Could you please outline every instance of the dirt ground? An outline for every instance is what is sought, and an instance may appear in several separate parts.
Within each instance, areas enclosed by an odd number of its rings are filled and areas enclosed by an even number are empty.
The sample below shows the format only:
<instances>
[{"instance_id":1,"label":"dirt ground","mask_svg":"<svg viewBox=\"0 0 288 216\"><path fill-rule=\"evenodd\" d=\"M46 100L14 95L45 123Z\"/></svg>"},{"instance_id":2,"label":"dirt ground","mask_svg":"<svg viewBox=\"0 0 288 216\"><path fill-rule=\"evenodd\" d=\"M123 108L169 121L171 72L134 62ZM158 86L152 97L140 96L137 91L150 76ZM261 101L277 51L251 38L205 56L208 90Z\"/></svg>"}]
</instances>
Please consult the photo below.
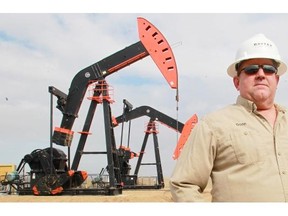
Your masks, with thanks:
<instances>
[{"instance_id":1,"label":"dirt ground","mask_svg":"<svg viewBox=\"0 0 288 216\"><path fill-rule=\"evenodd\" d=\"M122 194L118 195L105 196L99 195L83 195L79 196L73 195L48 196L18 195L10 195L4 194L0 195L0 202L47 202L106 202L173 202L167 181L165 181L165 187L161 189L135 189L137 190L126 189L122 191ZM204 193L205 199L209 202L211 198L209 191L209 186Z\"/></svg>"}]
</instances>

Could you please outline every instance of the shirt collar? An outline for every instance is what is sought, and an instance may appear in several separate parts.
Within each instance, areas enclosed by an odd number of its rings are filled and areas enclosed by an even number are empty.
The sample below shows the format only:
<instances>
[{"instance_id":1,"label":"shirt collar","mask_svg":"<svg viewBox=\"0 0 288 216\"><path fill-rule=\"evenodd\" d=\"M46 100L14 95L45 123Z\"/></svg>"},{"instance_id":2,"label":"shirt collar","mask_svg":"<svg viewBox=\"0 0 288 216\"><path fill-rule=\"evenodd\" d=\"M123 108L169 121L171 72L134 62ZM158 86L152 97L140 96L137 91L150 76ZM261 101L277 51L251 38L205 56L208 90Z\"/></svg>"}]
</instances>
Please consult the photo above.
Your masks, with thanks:
<instances>
[{"instance_id":1,"label":"shirt collar","mask_svg":"<svg viewBox=\"0 0 288 216\"><path fill-rule=\"evenodd\" d=\"M246 99L239 95L236 102L237 105L241 105L246 108L249 112L253 112L257 111L257 107L255 103ZM287 108L284 107L279 105L280 104L275 104L276 110L279 112L283 112L283 113L287 112Z\"/></svg>"},{"instance_id":2,"label":"shirt collar","mask_svg":"<svg viewBox=\"0 0 288 216\"><path fill-rule=\"evenodd\" d=\"M257 110L257 107L255 103L246 99L239 95L236 102L237 105L241 105L246 108L249 112L253 112Z\"/></svg>"}]
</instances>

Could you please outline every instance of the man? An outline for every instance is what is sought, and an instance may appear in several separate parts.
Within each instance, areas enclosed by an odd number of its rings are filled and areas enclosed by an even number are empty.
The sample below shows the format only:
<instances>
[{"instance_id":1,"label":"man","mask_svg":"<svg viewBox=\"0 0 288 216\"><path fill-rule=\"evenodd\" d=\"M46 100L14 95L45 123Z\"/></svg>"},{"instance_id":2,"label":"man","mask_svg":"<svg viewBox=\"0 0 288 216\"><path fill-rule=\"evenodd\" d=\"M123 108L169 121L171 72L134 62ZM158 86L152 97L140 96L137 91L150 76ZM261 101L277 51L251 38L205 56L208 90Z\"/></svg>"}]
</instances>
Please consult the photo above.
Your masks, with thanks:
<instances>
[{"instance_id":1,"label":"man","mask_svg":"<svg viewBox=\"0 0 288 216\"><path fill-rule=\"evenodd\" d=\"M235 62L228 67L227 72L233 79L234 84L239 93L236 104L230 105L203 117L194 128L183 149L177 162L170 180L170 187L173 200L178 202L195 201L204 201L202 194L210 178L212 182L212 201L231 202L253 201L258 202L288 202L288 111L274 102L275 95L280 76L286 72L287 66L281 59L277 48L274 43L262 34L258 34L243 43L238 50Z\"/></svg>"}]
</instances>

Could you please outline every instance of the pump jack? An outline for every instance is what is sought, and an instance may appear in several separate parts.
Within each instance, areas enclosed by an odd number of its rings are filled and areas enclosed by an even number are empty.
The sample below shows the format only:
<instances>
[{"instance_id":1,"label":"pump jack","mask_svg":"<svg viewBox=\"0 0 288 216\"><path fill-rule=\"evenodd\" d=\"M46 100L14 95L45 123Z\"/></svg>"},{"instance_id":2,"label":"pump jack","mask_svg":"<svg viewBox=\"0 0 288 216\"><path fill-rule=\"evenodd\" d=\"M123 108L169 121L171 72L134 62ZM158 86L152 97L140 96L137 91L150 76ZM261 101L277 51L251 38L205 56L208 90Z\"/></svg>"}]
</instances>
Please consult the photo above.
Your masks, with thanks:
<instances>
[{"instance_id":1,"label":"pump jack","mask_svg":"<svg viewBox=\"0 0 288 216\"><path fill-rule=\"evenodd\" d=\"M123 188L133 189L154 188L164 188L164 181L161 162L160 153L157 135L158 131L156 129L156 122L159 122L163 124L181 134L178 144L174 152L173 158L176 159L179 155L181 150L191 131L198 120L196 115L194 115L184 124L157 110L149 106L141 106L134 109L128 101L124 99L123 102L124 103L123 114L117 117L113 122L113 126L116 127L121 123L125 122L129 122L134 119L144 116L150 117L147 127L142 145L133 176L128 172L123 172L121 173L123 184L124 182ZM153 185L141 185L136 183L138 176L139 170L141 165L156 165L157 177L157 184ZM148 139L151 134L153 135L155 158L155 163L142 163L142 161L147 143ZM127 167L129 167L130 153L130 147L127 151L127 156L122 158L120 165ZM130 169L120 169L125 170L130 171ZM186 133L182 133L183 130ZM121 148L125 150L125 148Z\"/></svg>"},{"instance_id":2,"label":"pump jack","mask_svg":"<svg viewBox=\"0 0 288 216\"><path fill-rule=\"evenodd\" d=\"M115 127L119 124L125 122L129 122L134 119L144 116L150 117L149 121L146 127L145 134L141 149L138 158L135 170L133 176L128 172L121 173L123 184L124 189L127 188L137 189L138 188L155 188L155 189L164 187L164 181L162 169L158 139L157 135L158 131L156 127L156 120L168 126L178 132L182 132L183 125L182 123L162 113L151 107L147 106L143 106L133 109L125 108L123 114L117 117L113 122L113 126ZM151 165L156 166L157 178L157 183L154 185L146 185L136 184L137 180L139 171L141 165ZM149 135L153 135L154 148L155 158L155 163L142 163L143 158ZM120 165L124 166L129 167L129 161L131 157L129 157L130 147L129 145L127 152L128 157L122 158ZM123 104L131 104L127 100L123 100ZM125 170L130 171L130 168Z\"/></svg>"},{"instance_id":3,"label":"pump jack","mask_svg":"<svg viewBox=\"0 0 288 216\"><path fill-rule=\"evenodd\" d=\"M113 73L150 55L155 63L158 67L172 89L177 89L176 100L178 100L178 77L176 64L172 49L160 31L149 22L143 18L138 18L138 29L140 41L117 52L85 68L76 74L71 83L68 95L52 86L49 87L49 91L52 95L57 97L57 108L63 113L63 118L60 127L55 127L53 135L51 135L51 143L62 146L67 146L70 154L70 148L73 138L74 131L72 129L75 120L78 116L79 110L88 87L92 84L95 84L94 93L90 98L91 102L75 154L72 166L66 164L66 156L61 150L52 147L42 150L34 151L23 158L17 169L20 172L24 164L28 163L31 169L30 176L30 187L19 187L19 195L25 195L29 194L40 195L68 194L75 195L116 195L122 193L123 185L134 186L128 183L131 179L128 172L123 166L123 160L119 159L119 149L117 149L113 129L118 123L144 115L148 115L147 110L150 109L150 124L147 128L147 133L144 140L142 148L145 148L146 142L149 134L153 132L154 136L155 150L158 144L157 138L155 135L155 123L156 117L169 126L181 132L183 128L183 124L157 111L150 107L141 107L125 113L125 118L119 116L116 120L117 124L113 124L110 105L112 102L109 92L109 86L106 81L105 78ZM106 168L109 174L109 181L105 188L97 188L87 189L78 187L87 179L87 173L84 171L79 171L78 167L83 154L106 154L108 164ZM100 152L84 152L84 147L87 139L96 108L98 104L102 104L103 108L106 143L106 151ZM159 185L163 188L163 178L161 165L158 151L156 157ZM140 154L138 168L142 158Z\"/></svg>"}]
</instances>

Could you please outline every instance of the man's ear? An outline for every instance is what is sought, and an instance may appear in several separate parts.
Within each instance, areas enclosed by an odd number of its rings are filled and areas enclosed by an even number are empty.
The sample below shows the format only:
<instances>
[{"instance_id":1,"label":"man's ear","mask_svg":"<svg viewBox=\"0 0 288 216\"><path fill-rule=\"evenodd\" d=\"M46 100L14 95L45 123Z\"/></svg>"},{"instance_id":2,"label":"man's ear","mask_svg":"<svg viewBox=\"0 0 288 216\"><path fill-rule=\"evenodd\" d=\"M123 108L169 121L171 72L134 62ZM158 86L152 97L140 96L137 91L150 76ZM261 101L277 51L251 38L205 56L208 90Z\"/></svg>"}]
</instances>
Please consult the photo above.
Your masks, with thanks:
<instances>
[{"instance_id":1,"label":"man's ear","mask_svg":"<svg viewBox=\"0 0 288 216\"><path fill-rule=\"evenodd\" d=\"M278 85L280 78L279 76L276 76L277 84Z\"/></svg>"},{"instance_id":2,"label":"man's ear","mask_svg":"<svg viewBox=\"0 0 288 216\"><path fill-rule=\"evenodd\" d=\"M233 82L236 89L239 90L239 85L240 81L238 76L236 76L233 78Z\"/></svg>"}]
</instances>

